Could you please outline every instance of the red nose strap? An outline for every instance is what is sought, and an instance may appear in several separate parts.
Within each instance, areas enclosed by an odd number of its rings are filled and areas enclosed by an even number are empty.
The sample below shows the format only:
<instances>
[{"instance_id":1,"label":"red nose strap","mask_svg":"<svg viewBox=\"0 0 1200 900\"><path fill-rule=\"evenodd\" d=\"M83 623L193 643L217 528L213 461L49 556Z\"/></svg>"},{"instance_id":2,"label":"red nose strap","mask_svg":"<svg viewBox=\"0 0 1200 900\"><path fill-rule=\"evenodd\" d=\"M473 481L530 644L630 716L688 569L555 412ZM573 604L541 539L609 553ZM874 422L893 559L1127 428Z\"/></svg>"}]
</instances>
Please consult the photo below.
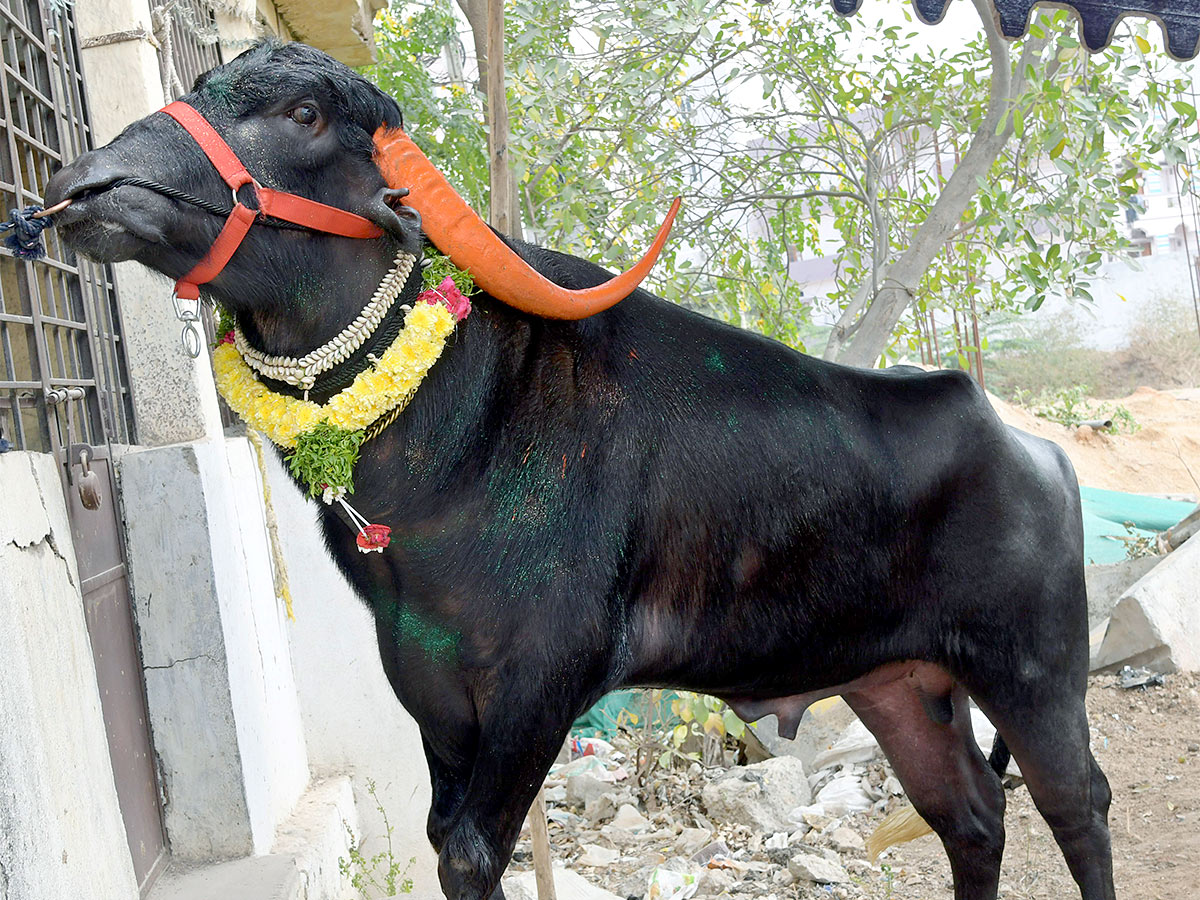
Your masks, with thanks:
<instances>
[{"instance_id":1,"label":"red nose strap","mask_svg":"<svg viewBox=\"0 0 1200 900\"><path fill-rule=\"evenodd\" d=\"M381 237L383 233L379 227L364 217L293 194L261 187L250 174L234 152L203 116L188 104L177 100L160 110L182 126L201 148L233 193L235 204L221 231L204 257L192 269L176 282L175 291L177 298L194 300L199 298L199 286L213 280L229 262L256 219L264 215L343 237L369 239ZM238 190L248 184L257 199L258 209L247 207L237 198Z\"/></svg>"}]
</instances>

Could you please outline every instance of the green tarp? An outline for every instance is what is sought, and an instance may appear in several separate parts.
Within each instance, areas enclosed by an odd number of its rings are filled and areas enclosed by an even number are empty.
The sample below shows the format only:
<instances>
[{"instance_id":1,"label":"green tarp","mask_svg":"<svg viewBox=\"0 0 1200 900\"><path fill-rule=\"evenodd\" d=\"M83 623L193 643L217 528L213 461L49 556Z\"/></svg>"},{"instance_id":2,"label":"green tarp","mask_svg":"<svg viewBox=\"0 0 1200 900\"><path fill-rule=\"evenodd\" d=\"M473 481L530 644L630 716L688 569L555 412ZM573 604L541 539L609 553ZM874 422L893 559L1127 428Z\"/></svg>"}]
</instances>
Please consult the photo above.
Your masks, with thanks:
<instances>
[{"instance_id":1,"label":"green tarp","mask_svg":"<svg viewBox=\"0 0 1200 900\"><path fill-rule=\"evenodd\" d=\"M1150 537L1169 528L1186 516L1195 508L1195 504L1115 491L1083 487L1081 491L1084 532L1084 557L1087 564L1104 564L1120 562L1126 558L1127 541L1116 539L1127 537ZM1125 527L1124 522L1133 522L1132 532Z\"/></svg>"}]
</instances>

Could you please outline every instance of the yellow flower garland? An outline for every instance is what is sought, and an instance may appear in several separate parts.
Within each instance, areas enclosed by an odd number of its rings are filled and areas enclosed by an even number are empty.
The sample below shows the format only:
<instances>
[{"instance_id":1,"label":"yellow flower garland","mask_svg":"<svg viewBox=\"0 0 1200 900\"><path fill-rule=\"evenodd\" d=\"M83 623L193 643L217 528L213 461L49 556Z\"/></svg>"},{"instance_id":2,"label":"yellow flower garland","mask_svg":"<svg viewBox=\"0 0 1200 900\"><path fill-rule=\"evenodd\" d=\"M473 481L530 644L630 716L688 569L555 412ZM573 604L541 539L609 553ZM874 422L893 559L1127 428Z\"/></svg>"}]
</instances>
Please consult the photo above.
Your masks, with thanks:
<instances>
[{"instance_id":1,"label":"yellow flower garland","mask_svg":"<svg viewBox=\"0 0 1200 900\"><path fill-rule=\"evenodd\" d=\"M363 430L389 411L407 404L443 349L447 338L456 325L456 319L444 305L420 302L406 314L404 326L397 338L374 366L360 373L353 382L323 405L275 393L263 384L244 361L233 344L221 343L213 352L213 365L218 390L232 409L247 423L281 447L293 448L299 436L324 422L349 431Z\"/></svg>"}]
</instances>

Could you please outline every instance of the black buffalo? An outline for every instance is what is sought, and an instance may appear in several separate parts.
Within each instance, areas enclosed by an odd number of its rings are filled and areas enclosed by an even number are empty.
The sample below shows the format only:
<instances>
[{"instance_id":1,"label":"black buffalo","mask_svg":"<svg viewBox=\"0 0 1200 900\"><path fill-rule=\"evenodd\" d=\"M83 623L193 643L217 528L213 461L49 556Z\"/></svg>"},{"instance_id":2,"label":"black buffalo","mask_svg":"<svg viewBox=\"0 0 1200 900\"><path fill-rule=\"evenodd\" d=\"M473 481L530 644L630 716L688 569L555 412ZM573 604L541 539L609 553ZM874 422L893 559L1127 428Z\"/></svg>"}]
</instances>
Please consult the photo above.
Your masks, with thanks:
<instances>
[{"instance_id":1,"label":"black buffalo","mask_svg":"<svg viewBox=\"0 0 1200 900\"><path fill-rule=\"evenodd\" d=\"M362 452L354 503L369 519L396 529L387 552L361 556L345 523L321 508L329 548L374 615L384 669L400 701L420 725L434 791L428 826L444 891L453 900L493 898L527 810L573 719L605 692L626 685L662 685L717 694L746 718L776 711L787 724L814 698L840 693L879 739L913 803L944 841L959 900L995 898L1004 839L1004 794L997 772L1011 748L1086 900L1112 900L1108 785L1090 752L1084 704L1088 653L1079 494L1069 462L1055 446L1002 425L978 386L962 372L877 372L828 364L637 291L612 309L578 322L542 320L482 295L402 417ZM385 185L371 157L374 130L401 122L397 104L344 66L305 46L267 44L205 75L185 99L210 119L262 184L365 212ZM133 173L224 203L229 193L192 140L163 114L134 123L110 145L84 155L53 177L46 202L77 198L60 222L66 241L99 260L135 259L176 279L192 267L212 242L222 218L145 189L111 182ZM421 239L408 218L374 241L257 226L208 294L238 316L252 342L270 353L298 356L329 339L356 315L403 243ZM513 241L526 261L559 285L589 287L611 276L589 262ZM989 765L970 736L969 697L989 715L1001 736Z\"/></svg>"}]
</instances>

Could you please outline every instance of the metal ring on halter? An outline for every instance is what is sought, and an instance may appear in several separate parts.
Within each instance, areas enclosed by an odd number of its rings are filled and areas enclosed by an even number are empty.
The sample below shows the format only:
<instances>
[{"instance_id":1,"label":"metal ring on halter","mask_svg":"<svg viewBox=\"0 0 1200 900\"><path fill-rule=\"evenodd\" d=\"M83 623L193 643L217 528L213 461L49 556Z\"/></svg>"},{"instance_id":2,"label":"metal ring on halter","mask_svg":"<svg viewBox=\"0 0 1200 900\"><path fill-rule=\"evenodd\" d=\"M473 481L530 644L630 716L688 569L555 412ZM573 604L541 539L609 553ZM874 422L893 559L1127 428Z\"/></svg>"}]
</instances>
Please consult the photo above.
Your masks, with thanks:
<instances>
[{"instance_id":1,"label":"metal ring on halter","mask_svg":"<svg viewBox=\"0 0 1200 900\"><path fill-rule=\"evenodd\" d=\"M203 346L203 342L200 333L192 322L186 322L181 332L181 340L185 353L193 359L198 358L201 352Z\"/></svg>"},{"instance_id":2,"label":"metal ring on halter","mask_svg":"<svg viewBox=\"0 0 1200 900\"><path fill-rule=\"evenodd\" d=\"M181 340L184 351L193 359L198 358L203 347L203 340L195 324L201 321L199 313L200 307L200 300L185 301L172 290L172 301L176 318L184 324L181 333ZM183 303L194 303L194 308L186 308Z\"/></svg>"},{"instance_id":3,"label":"metal ring on halter","mask_svg":"<svg viewBox=\"0 0 1200 900\"><path fill-rule=\"evenodd\" d=\"M251 185L254 198L255 204L261 204L260 195L261 185L251 176L248 181L243 182L235 186L230 186L234 208L241 203L237 192L243 187L247 185ZM255 208L254 211L261 215L262 213L261 208Z\"/></svg>"}]
</instances>

